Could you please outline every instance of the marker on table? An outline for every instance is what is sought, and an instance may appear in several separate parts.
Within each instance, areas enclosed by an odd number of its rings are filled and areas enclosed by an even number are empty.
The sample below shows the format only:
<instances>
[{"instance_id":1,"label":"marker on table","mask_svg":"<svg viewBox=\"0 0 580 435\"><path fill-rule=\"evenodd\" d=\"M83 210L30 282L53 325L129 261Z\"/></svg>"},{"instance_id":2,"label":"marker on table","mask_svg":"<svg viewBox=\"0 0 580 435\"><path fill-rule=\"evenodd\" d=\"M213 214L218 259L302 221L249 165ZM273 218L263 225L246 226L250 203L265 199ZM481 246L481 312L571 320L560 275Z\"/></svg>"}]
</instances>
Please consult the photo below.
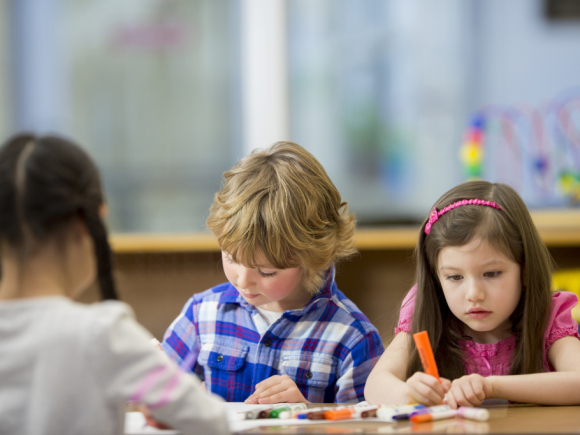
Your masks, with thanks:
<instances>
[{"instance_id":1,"label":"marker on table","mask_svg":"<svg viewBox=\"0 0 580 435\"><path fill-rule=\"evenodd\" d=\"M291 418L291 413L296 412L302 410L306 410L307 408L306 404L302 403L286 403L285 406L271 410L268 416L270 418Z\"/></svg>"},{"instance_id":2,"label":"marker on table","mask_svg":"<svg viewBox=\"0 0 580 435\"><path fill-rule=\"evenodd\" d=\"M398 420L397 416L404 416L408 418L415 413L419 412L426 409L425 405L419 404L412 404L410 405L394 406L382 407L378 408L376 412L376 417L389 422L394 422Z\"/></svg>"},{"instance_id":3,"label":"marker on table","mask_svg":"<svg viewBox=\"0 0 580 435\"><path fill-rule=\"evenodd\" d=\"M490 416L488 409L479 408L461 407L455 410L446 405L443 405L427 408L427 412L419 414L412 415L410 419L415 423L419 423L455 417L456 416L479 421L488 421Z\"/></svg>"},{"instance_id":4,"label":"marker on table","mask_svg":"<svg viewBox=\"0 0 580 435\"><path fill-rule=\"evenodd\" d=\"M357 406L341 409L335 409L329 410L325 412L325 419L330 420L339 420L348 419L359 418L363 412L378 409L379 407L375 405L370 405L368 406Z\"/></svg>"},{"instance_id":5,"label":"marker on table","mask_svg":"<svg viewBox=\"0 0 580 435\"><path fill-rule=\"evenodd\" d=\"M458 411L450 408L444 405L448 409L434 409L435 407L430 408L428 412L412 415L409 419L414 423L421 423L455 417L457 415Z\"/></svg>"},{"instance_id":6,"label":"marker on table","mask_svg":"<svg viewBox=\"0 0 580 435\"><path fill-rule=\"evenodd\" d=\"M397 414L392 416L392 420L395 421L410 420L411 416L418 415L427 411L418 410L420 411L415 411Z\"/></svg>"},{"instance_id":7,"label":"marker on table","mask_svg":"<svg viewBox=\"0 0 580 435\"><path fill-rule=\"evenodd\" d=\"M324 412L331 410L337 410L347 408L351 408L353 405L345 405L347 406L331 407L327 406L321 407L309 408L305 410L301 410L296 412L292 412L289 418L306 419L324 419ZM320 418L319 413L323 412L323 417ZM281 414L280 418L284 418Z\"/></svg>"},{"instance_id":8,"label":"marker on table","mask_svg":"<svg viewBox=\"0 0 580 435\"><path fill-rule=\"evenodd\" d=\"M377 412L379 408L377 407L378 408L366 411L361 412L361 418L366 418L377 417Z\"/></svg>"},{"instance_id":9,"label":"marker on table","mask_svg":"<svg viewBox=\"0 0 580 435\"><path fill-rule=\"evenodd\" d=\"M434 356L427 332L428 331L424 331L417 333L413 334L413 338L415 342L425 373L435 377L440 382L437 366L436 365Z\"/></svg>"},{"instance_id":10,"label":"marker on table","mask_svg":"<svg viewBox=\"0 0 580 435\"><path fill-rule=\"evenodd\" d=\"M462 407L457 408L457 416L462 417L468 419L480 421L487 421L490 417L490 412L486 409L480 408Z\"/></svg>"},{"instance_id":11,"label":"marker on table","mask_svg":"<svg viewBox=\"0 0 580 435\"><path fill-rule=\"evenodd\" d=\"M326 410L318 410L320 411L307 412L309 413L305 414L304 419L313 420L321 420L325 419L325 416Z\"/></svg>"},{"instance_id":12,"label":"marker on table","mask_svg":"<svg viewBox=\"0 0 580 435\"><path fill-rule=\"evenodd\" d=\"M286 403L280 403L268 407L264 409L264 408L259 412L258 417L259 419L269 418L271 412L274 410L287 407L289 405Z\"/></svg>"},{"instance_id":13,"label":"marker on table","mask_svg":"<svg viewBox=\"0 0 580 435\"><path fill-rule=\"evenodd\" d=\"M241 411L236 414L238 414L238 418L246 420L250 420L257 419L259 415L264 409L263 407L259 408L253 409L246 411Z\"/></svg>"},{"instance_id":14,"label":"marker on table","mask_svg":"<svg viewBox=\"0 0 580 435\"><path fill-rule=\"evenodd\" d=\"M327 410L330 408L326 407L317 407L313 408L310 408L305 410L301 410L296 412L292 412L290 416L290 418L304 419L308 419L308 416L315 413L328 411ZM281 418L285 418L283 417L281 416Z\"/></svg>"}]
</instances>

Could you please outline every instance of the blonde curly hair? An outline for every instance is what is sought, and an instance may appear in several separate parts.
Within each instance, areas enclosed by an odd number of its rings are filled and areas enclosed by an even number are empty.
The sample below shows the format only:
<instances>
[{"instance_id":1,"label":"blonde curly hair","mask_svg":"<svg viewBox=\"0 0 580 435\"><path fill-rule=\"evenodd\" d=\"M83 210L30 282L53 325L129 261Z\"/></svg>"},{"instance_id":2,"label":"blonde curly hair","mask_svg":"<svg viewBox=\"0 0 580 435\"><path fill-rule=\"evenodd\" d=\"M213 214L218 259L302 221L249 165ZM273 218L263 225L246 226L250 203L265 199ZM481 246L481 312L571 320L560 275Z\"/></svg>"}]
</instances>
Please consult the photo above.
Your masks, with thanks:
<instances>
[{"instance_id":1,"label":"blonde curly hair","mask_svg":"<svg viewBox=\"0 0 580 435\"><path fill-rule=\"evenodd\" d=\"M273 268L280 269L298 267L302 269L302 287L310 294L315 294L323 284L325 272L331 265L349 257L358 251L354 248L355 216L349 213L347 203L342 201L338 191L317 159L300 145L290 142L278 142L266 149L258 149L242 159L230 170L224 173L222 188L215 196L206 225L217 238L221 249L229 254L235 262L250 267L256 267L258 257L262 254Z\"/></svg>"}]
</instances>

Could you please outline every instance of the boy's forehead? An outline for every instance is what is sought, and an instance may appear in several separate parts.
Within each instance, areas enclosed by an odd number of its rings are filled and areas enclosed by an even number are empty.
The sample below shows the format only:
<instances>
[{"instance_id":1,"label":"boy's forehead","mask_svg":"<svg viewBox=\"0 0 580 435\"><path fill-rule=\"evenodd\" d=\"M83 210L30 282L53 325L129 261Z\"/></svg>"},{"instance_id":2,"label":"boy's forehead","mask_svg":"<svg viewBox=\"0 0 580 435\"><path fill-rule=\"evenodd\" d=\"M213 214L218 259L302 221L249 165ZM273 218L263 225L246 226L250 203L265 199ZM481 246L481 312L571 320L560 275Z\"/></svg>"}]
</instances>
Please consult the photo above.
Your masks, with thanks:
<instances>
[{"instance_id":1,"label":"boy's forehead","mask_svg":"<svg viewBox=\"0 0 580 435\"><path fill-rule=\"evenodd\" d=\"M274 268L266 258L262 251L261 250L257 250L254 257L255 262L256 263L251 266L255 267L260 268Z\"/></svg>"},{"instance_id":2,"label":"boy's forehead","mask_svg":"<svg viewBox=\"0 0 580 435\"><path fill-rule=\"evenodd\" d=\"M261 249L257 249L253 256L252 263L245 265L249 267L260 268L270 268L275 269L266 258ZM241 250L238 250L236 257L240 261ZM231 254L225 250L222 251L227 255L232 256Z\"/></svg>"}]
</instances>

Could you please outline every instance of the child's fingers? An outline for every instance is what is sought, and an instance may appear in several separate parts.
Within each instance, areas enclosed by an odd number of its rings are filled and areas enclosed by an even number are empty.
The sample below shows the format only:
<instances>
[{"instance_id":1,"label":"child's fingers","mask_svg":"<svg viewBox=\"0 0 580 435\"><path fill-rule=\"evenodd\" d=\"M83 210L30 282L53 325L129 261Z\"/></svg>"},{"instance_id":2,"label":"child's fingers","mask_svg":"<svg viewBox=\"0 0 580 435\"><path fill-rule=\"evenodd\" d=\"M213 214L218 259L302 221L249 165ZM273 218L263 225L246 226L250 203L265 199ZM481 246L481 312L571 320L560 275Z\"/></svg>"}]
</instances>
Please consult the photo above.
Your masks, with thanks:
<instances>
[{"instance_id":1,"label":"child's fingers","mask_svg":"<svg viewBox=\"0 0 580 435\"><path fill-rule=\"evenodd\" d=\"M446 400L446 404L452 409L457 409L458 407L457 401L453 393L453 390L449 390L446 394L445 396Z\"/></svg>"},{"instance_id":2,"label":"child's fingers","mask_svg":"<svg viewBox=\"0 0 580 435\"><path fill-rule=\"evenodd\" d=\"M284 403L288 401L284 399L284 395L281 393L272 396L257 400L259 404L267 404Z\"/></svg>"},{"instance_id":3,"label":"child's fingers","mask_svg":"<svg viewBox=\"0 0 580 435\"><path fill-rule=\"evenodd\" d=\"M294 381L287 376L284 375L280 377L280 383L264 391L257 396L258 402L260 404L283 403L287 402L294 403L308 403L307 401Z\"/></svg>"},{"instance_id":4,"label":"child's fingers","mask_svg":"<svg viewBox=\"0 0 580 435\"><path fill-rule=\"evenodd\" d=\"M430 405L438 405L442 403L444 396L444 394L440 386L438 385L439 388L433 388L432 386L423 384L419 387L419 391L421 395L422 395L428 399Z\"/></svg>"},{"instance_id":5,"label":"child's fingers","mask_svg":"<svg viewBox=\"0 0 580 435\"><path fill-rule=\"evenodd\" d=\"M438 397L443 398L445 393L445 390L439 381L435 380L434 381L430 381L428 385L429 385L432 390L436 393Z\"/></svg>"},{"instance_id":6,"label":"child's fingers","mask_svg":"<svg viewBox=\"0 0 580 435\"><path fill-rule=\"evenodd\" d=\"M464 382L466 381L458 383L458 384L454 391L456 393L457 401L458 405L467 406L479 406L482 402L474 389L474 385L470 382ZM460 395L458 394L460 391Z\"/></svg>"},{"instance_id":7,"label":"child's fingers","mask_svg":"<svg viewBox=\"0 0 580 435\"><path fill-rule=\"evenodd\" d=\"M142 413L145 419L147 425L158 429L170 429L172 428L154 419L151 415L148 410L144 405L139 405L139 409Z\"/></svg>"},{"instance_id":8,"label":"child's fingers","mask_svg":"<svg viewBox=\"0 0 580 435\"><path fill-rule=\"evenodd\" d=\"M288 386L282 383L277 385L276 385L260 393L254 395L258 400L265 399L273 396L288 389Z\"/></svg>"},{"instance_id":9,"label":"child's fingers","mask_svg":"<svg viewBox=\"0 0 580 435\"><path fill-rule=\"evenodd\" d=\"M420 394L417 390L413 389L409 389L407 393L407 397L409 398L409 403L418 403L424 405L429 406L432 404L430 400L426 397Z\"/></svg>"},{"instance_id":10,"label":"child's fingers","mask_svg":"<svg viewBox=\"0 0 580 435\"><path fill-rule=\"evenodd\" d=\"M255 390L254 394L262 392L281 382L282 382L283 377L278 375L276 375L271 377L255 385Z\"/></svg>"},{"instance_id":11,"label":"child's fingers","mask_svg":"<svg viewBox=\"0 0 580 435\"><path fill-rule=\"evenodd\" d=\"M472 390L474 395L474 400L477 400L478 404L474 406L478 406L482 403L486 396L483 384L480 379L475 380L477 381L471 383Z\"/></svg>"},{"instance_id":12,"label":"child's fingers","mask_svg":"<svg viewBox=\"0 0 580 435\"><path fill-rule=\"evenodd\" d=\"M257 384L256 384L254 393L251 394L245 401L245 403L252 404L258 404L258 399L263 392L272 387L279 384L283 381L284 377L283 376L275 375Z\"/></svg>"},{"instance_id":13,"label":"child's fingers","mask_svg":"<svg viewBox=\"0 0 580 435\"><path fill-rule=\"evenodd\" d=\"M455 407L462 406L469 406L469 402L465 398L464 392L460 385L453 383L451 388L446 395L448 403L452 408L452 405L448 402L452 399L455 403Z\"/></svg>"},{"instance_id":14,"label":"child's fingers","mask_svg":"<svg viewBox=\"0 0 580 435\"><path fill-rule=\"evenodd\" d=\"M483 379L480 375L474 374L466 377L466 381L465 386L463 389L465 394L466 399L474 406L479 406L485 398L482 379Z\"/></svg>"},{"instance_id":15,"label":"child's fingers","mask_svg":"<svg viewBox=\"0 0 580 435\"><path fill-rule=\"evenodd\" d=\"M410 403L420 403L429 406L440 404L443 398L443 396L438 395L434 390L427 385L419 383L409 385L409 388L406 395L410 398Z\"/></svg>"},{"instance_id":16,"label":"child's fingers","mask_svg":"<svg viewBox=\"0 0 580 435\"><path fill-rule=\"evenodd\" d=\"M442 402L445 392L443 388L438 379L430 375L420 372L418 372L411 383L420 394L428 399L431 403L435 404L439 404Z\"/></svg>"},{"instance_id":17,"label":"child's fingers","mask_svg":"<svg viewBox=\"0 0 580 435\"><path fill-rule=\"evenodd\" d=\"M441 386L443 390L444 393L447 393L449 390L451 386L451 381L448 379L444 378L440 378Z\"/></svg>"},{"instance_id":18,"label":"child's fingers","mask_svg":"<svg viewBox=\"0 0 580 435\"><path fill-rule=\"evenodd\" d=\"M421 383L426 385L430 388L437 392L437 394L443 396L445 392L439 380L433 376L420 372L417 372L418 376L417 378Z\"/></svg>"}]
</instances>

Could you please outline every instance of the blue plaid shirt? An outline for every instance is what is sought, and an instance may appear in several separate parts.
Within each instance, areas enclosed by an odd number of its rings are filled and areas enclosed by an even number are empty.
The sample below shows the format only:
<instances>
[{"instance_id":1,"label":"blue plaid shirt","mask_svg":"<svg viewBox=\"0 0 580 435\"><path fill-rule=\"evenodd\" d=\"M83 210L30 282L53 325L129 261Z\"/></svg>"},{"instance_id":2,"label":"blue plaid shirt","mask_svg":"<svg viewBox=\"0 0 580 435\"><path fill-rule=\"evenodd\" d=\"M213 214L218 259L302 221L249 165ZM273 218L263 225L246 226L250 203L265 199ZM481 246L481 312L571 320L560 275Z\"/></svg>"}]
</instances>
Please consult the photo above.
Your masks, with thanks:
<instances>
[{"instance_id":1,"label":"blue plaid shirt","mask_svg":"<svg viewBox=\"0 0 580 435\"><path fill-rule=\"evenodd\" d=\"M368 376L384 349L378 332L366 317L335 285L333 268L328 271L325 284L304 308L287 311L260 336L256 322L264 322L257 310L245 301L231 283L225 283L193 296L185 305L181 313L170 326L165 334L162 345L166 353L179 364L191 361L191 370L205 380L207 389L230 402L243 402L254 390L255 385L271 376L286 374L295 382L306 399L314 403L355 402L364 400L364 386Z\"/></svg>"}]
</instances>

